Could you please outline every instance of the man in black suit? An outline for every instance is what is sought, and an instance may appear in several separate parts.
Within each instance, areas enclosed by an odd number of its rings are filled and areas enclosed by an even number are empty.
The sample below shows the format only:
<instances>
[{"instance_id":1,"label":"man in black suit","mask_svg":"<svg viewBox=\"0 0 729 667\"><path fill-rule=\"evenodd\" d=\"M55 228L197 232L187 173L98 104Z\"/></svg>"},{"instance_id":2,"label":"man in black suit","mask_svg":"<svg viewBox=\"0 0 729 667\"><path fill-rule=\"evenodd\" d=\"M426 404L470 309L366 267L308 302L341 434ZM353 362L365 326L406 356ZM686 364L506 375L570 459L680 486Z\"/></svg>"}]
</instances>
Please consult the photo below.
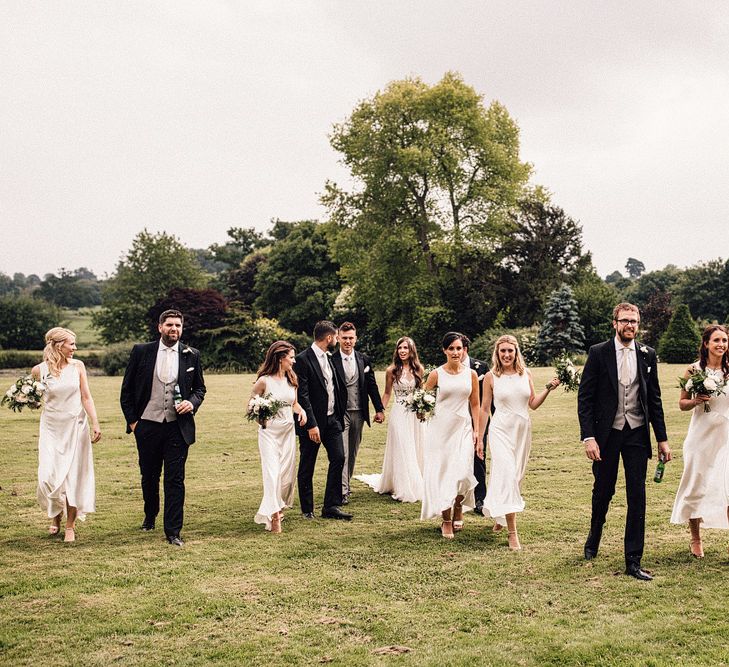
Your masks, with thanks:
<instances>
[{"instance_id":1,"label":"man in black suit","mask_svg":"<svg viewBox=\"0 0 729 667\"><path fill-rule=\"evenodd\" d=\"M302 515L308 519L314 519L313 477L319 446L323 444L327 452L329 464L322 514L323 518L351 520L353 516L342 511L342 473L345 459L342 436L346 403L346 389L338 379L332 360L332 353L337 342L338 327L329 321L320 321L314 327L314 341L311 346L297 355L295 368L298 378L298 401L307 414L306 427L297 426L300 444L300 458L297 476Z\"/></svg>"},{"instance_id":2,"label":"man in black suit","mask_svg":"<svg viewBox=\"0 0 729 667\"><path fill-rule=\"evenodd\" d=\"M338 329L339 352L333 355L333 363L338 375L338 380L346 389L346 409L344 415L343 443L345 459L342 476L342 486L343 504L348 504L350 492L350 482L355 466L356 458L361 441L364 423L370 426L369 403L371 399L376 413L373 420L377 423L382 423L384 419L384 409L371 362L367 356L354 349L357 339L355 324L343 322Z\"/></svg>"},{"instance_id":3,"label":"man in black suit","mask_svg":"<svg viewBox=\"0 0 729 667\"><path fill-rule=\"evenodd\" d=\"M486 494L486 485L485 458L480 458L476 453L474 456L474 475L477 480L477 485L474 491L475 501L474 512L483 516L483 505ZM479 385L479 404L483 396L483 386L482 382L484 375L488 372L489 368L486 362L469 357L470 338L462 334L463 351L462 356L462 363L468 366L476 372Z\"/></svg>"},{"instance_id":4,"label":"man in black suit","mask_svg":"<svg viewBox=\"0 0 729 667\"><path fill-rule=\"evenodd\" d=\"M653 577L641 567L645 527L645 482L648 459L652 456L649 425L653 428L660 456L666 461L671 461L671 452L668 445L657 370L657 359L654 349L635 342L640 322L639 310L634 304L622 303L615 307L613 315L614 338L591 347L583 372L578 394L578 412L581 434L587 458L591 460L594 479L590 530L584 549L585 559L591 560L597 555L606 515L615 489L620 457L622 457L626 480L627 512L624 540L626 574L641 580L649 580Z\"/></svg>"},{"instance_id":5,"label":"man in black suit","mask_svg":"<svg viewBox=\"0 0 729 667\"><path fill-rule=\"evenodd\" d=\"M176 310L166 310L159 317L160 340L133 346L122 384L120 401L127 425L127 433L134 433L137 445L141 475L145 517L141 529L145 531L153 531L160 505L159 480L164 465L164 530L168 542L176 546L184 546L180 534L183 523L185 465L189 446L195 442L195 428L194 415L204 399L206 390L198 351L180 342L183 326L183 314Z\"/></svg>"}]
</instances>

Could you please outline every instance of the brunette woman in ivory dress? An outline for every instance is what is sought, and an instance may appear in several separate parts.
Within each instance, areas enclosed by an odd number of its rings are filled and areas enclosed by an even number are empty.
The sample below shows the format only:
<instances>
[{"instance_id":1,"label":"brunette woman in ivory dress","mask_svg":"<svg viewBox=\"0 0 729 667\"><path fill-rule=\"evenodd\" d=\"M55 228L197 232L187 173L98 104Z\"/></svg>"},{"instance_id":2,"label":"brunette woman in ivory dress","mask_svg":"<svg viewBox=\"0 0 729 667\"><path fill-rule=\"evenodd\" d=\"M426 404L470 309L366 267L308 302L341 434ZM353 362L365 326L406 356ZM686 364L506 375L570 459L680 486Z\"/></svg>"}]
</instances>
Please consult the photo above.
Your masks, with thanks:
<instances>
[{"instance_id":1,"label":"brunette woman in ivory dress","mask_svg":"<svg viewBox=\"0 0 729 667\"><path fill-rule=\"evenodd\" d=\"M448 332L441 343L447 362L430 373L424 387L429 390L437 389L435 412L427 427L423 455L424 468L423 473L424 484L421 521L440 515L442 519L441 532L444 537L450 539L463 527L463 510L474 509L474 491L477 481L473 473L474 447L479 456L483 457L483 449L478 439L479 427L479 389L476 372L460 363L463 350L462 333Z\"/></svg>"},{"instance_id":2,"label":"brunette woman in ivory dress","mask_svg":"<svg viewBox=\"0 0 729 667\"><path fill-rule=\"evenodd\" d=\"M521 486L525 473L531 445L531 424L528 409L536 410L544 401L551 391L560 384L558 378L553 378L544 390L536 394L530 372L526 369L516 338L505 334L496 341L492 357L491 370L483 377L483 395L481 409L481 422L480 439L482 439L490 418L490 409L493 399L495 410L489 430L488 443L490 454L490 466L486 497L484 503L484 513L495 519L494 531L498 531L507 525L509 549L517 551L521 549L516 526L516 513L523 511L525 505L521 493Z\"/></svg>"},{"instance_id":3,"label":"brunette woman in ivory dress","mask_svg":"<svg viewBox=\"0 0 729 667\"><path fill-rule=\"evenodd\" d=\"M85 520L85 514L95 512L95 483L92 447L102 437L93 399L90 392L84 363L72 358L76 349L75 334L67 329L55 326L45 334L44 361L32 369L32 376L46 386L39 432L39 455L37 500L52 522L48 530L51 535L59 534L62 515L66 511L65 543L76 540L75 527L76 519ZM91 419L91 433L88 427Z\"/></svg>"},{"instance_id":4,"label":"brunette woman in ivory dress","mask_svg":"<svg viewBox=\"0 0 729 667\"><path fill-rule=\"evenodd\" d=\"M274 417L259 425L258 442L261 460L264 495L254 519L256 523L264 524L266 529L274 533L282 533L283 508L292 507L296 477L295 452L296 448L294 412L298 417L302 426L306 423L306 415L297 400L297 379L293 369L295 358L294 346L285 341L276 341L269 347L265 359L258 372L251 396L271 394L272 398L282 401L285 405Z\"/></svg>"},{"instance_id":5,"label":"brunette woman in ivory dress","mask_svg":"<svg viewBox=\"0 0 729 667\"><path fill-rule=\"evenodd\" d=\"M695 558L703 558L704 554L700 530L701 523L707 528L729 529L729 395L725 394L713 397L699 395L692 398L689 392L682 389L678 405L682 411L693 411L687 435L683 445L684 470L676 497L671 518L671 523L688 523L691 535L690 551ZM703 332L698 361L686 370L684 377L688 378L692 370L699 369L705 371L719 386L729 380L729 360L728 356L729 338L726 327L715 324L707 327ZM710 407L709 413L704 410L705 404Z\"/></svg>"},{"instance_id":6,"label":"brunette woman in ivory dress","mask_svg":"<svg viewBox=\"0 0 729 667\"><path fill-rule=\"evenodd\" d=\"M419 502L422 498L422 449L425 424L418 419L415 413L407 409L400 401L422 384L424 368L419 360L414 341L408 337L402 337L397 341L392 363L386 370L386 385L382 400L386 409L393 392L396 398L388 418L388 428L381 474L358 475L355 478L368 484L378 493L391 495L392 499L404 502Z\"/></svg>"}]
</instances>

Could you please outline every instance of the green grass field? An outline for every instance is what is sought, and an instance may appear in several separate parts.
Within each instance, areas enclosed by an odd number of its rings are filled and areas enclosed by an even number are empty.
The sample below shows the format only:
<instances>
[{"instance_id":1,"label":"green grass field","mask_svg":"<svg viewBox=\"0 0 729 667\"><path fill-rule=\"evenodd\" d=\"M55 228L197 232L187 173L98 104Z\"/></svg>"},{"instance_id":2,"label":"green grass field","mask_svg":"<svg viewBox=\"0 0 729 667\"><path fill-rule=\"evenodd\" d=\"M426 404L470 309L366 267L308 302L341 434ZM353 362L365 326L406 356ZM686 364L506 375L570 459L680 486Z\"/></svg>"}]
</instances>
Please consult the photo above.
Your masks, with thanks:
<instances>
[{"instance_id":1,"label":"green grass field","mask_svg":"<svg viewBox=\"0 0 729 667\"><path fill-rule=\"evenodd\" d=\"M76 341L79 349L97 348L101 346L101 340L96 330L92 325L92 313L98 308L83 308L79 309L63 309L64 325L75 333L77 337Z\"/></svg>"},{"instance_id":2,"label":"green grass field","mask_svg":"<svg viewBox=\"0 0 729 667\"><path fill-rule=\"evenodd\" d=\"M468 514L464 531L449 542L436 533L437 522L419 522L419 505L404 505L376 495L357 481L350 506L354 522L302 521L296 507L287 513L283 535L270 535L252 521L262 494L255 428L241 419L252 376L210 375L207 396L198 416L198 441L191 449L187 469L187 495L183 550L166 545L161 532L141 533L142 506L136 452L118 407L119 378L91 377L91 385L102 423L103 439L95 448L98 512L78 527L79 542L69 545L46 535L47 522L35 501L38 414L1 413L2 447L0 454L0 561L0 663L8 665L317 665L716 665L729 663L726 582L729 575L728 534L707 530L703 562L689 557L687 528L668 524L681 469L680 448L689 417L677 410L679 366L660 366L671 446L677 455L661 485L649 481L645 567L655 572L655 581L646 584L623 575L622 535L625 509L622 473L598 559L588 564L580 558L589 520L590 469L578 438L575 395L556 391L533 417L534 437L530 465L523 490L527 506L519 521L523 552L509 552L504 534L492 535L489 520ZM380 471L386 427L376 425L366 432L358 464L359 472ZM315 484L316 502L321 503L327 459L322 451ZM535 370L537 387L549 378L547 369Z\"/></svg>"}]
</instances>

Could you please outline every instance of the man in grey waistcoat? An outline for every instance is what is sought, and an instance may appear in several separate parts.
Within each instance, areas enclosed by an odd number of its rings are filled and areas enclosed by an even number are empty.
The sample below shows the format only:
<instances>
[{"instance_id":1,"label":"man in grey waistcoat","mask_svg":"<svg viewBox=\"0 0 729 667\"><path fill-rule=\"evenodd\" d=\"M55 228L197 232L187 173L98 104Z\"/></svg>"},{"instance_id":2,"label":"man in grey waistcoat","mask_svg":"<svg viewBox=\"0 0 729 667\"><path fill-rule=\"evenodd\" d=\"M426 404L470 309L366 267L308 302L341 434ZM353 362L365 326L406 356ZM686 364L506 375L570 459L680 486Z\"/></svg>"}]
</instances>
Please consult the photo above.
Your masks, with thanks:
<instances>
[{"instance_id":1,"label":"man in grey waistcoat","mask_svg":"<svg viewBox=\"0 0 729 667\"><path fill-rule=\"evenodd\" d=\"M339 351L333 355L333 363L340 380L347 390L347 404L345 414L343 437L345 460L342 476L342 488L343 504L347 504L350 493L350 483L362 437L364 423L370 424L369 403L371 399L375 412L374 421L381 424L384 420L384 409L375 376L374 370L368 357L354 349L357 339L355 324L344 322L339 326Z\"/></svg>"},{"instance_id":2,"label":"man in grey waistcoat","mask_svg":"<svg viewBox=\"0 0 729 667\"><path fill-rule=\"evenodd\" d=\"M127 425L127 433L134 433L139 457L145 517L141 527L143 531L152 531L160 508L159 481L164 467L164 530L168 543L177 546L184 546L180 534L182 528L185 493L185 466L189 446L195 442L195 428L194 415L204 399L206 391L199 352L193 348L180 342L183 325L183 314L176 310L166 310L160 315L158 323L159 341L134 345L122 384L120 400Z\"/></svg>"}]
</instances>

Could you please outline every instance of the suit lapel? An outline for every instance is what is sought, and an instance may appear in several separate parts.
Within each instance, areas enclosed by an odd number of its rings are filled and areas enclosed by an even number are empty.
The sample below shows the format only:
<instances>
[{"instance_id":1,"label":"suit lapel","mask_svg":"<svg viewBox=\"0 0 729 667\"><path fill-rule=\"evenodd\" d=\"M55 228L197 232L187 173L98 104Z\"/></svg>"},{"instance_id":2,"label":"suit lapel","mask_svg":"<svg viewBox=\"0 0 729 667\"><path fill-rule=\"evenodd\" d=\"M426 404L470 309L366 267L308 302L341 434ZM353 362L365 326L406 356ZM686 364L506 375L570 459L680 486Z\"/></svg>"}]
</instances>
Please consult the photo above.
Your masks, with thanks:
<instances>
[{"instance_id":1,"label":"suit lapel","mask_svg":"<svg viewBox=\"0 0 729 667\"><path fill-rule=\"evenodd\" d=\"M322 386L326 389L326 382L324 377L316 354L310 346L307 351L308 357L309 362L313 369L315 374Z\"/></svg>"},{"instance_id":2,"label":"suit lapel","mask_svg":"<svg viewBox=\"0 0 729 667\"><path fill-rule=\"evenodd\" d=\"M346 376L344 370L342 357L341 352L338 351L333 354L332 358L333 365L336 373L339 377L339 379L342 383L342 384L346 385Z\"/></svg>"},{"instance_id":3,"label":"suit lapel","mask_svg":"<svg viewBox=\"0 0 729 667\"><path fill-rule=\"evenodd\" d=\"M354 351L358 372L358 383L361 397L366 395L365 388L364 360L362 356L358 351Z\"/></svg>"},{"instance_id":4,"label":"suit lapel","mask_svg":"<svg viewBox=\"0 0 729 667\"><path fill-rule=\"evenodd\" d=\"M185 386L186 368L185 364L186 360L185 357L190 355L183 355L183 345L180 341L178 348L178 373L177 384L179 385L180 391L183 396L185 395Z\"/></svg>"},{"instance_id":5,"label":"suit lapel","mask_svg":"<svg viewBox=\"0 0 729 667\"><path fill-rule=\"evenodd\" d=\"M604 350L605 363L607 368L607 373L613 387L613 390L617 392L617 365L614 340L611 340L606 343Z\"/></svg>"}]
</instances>

